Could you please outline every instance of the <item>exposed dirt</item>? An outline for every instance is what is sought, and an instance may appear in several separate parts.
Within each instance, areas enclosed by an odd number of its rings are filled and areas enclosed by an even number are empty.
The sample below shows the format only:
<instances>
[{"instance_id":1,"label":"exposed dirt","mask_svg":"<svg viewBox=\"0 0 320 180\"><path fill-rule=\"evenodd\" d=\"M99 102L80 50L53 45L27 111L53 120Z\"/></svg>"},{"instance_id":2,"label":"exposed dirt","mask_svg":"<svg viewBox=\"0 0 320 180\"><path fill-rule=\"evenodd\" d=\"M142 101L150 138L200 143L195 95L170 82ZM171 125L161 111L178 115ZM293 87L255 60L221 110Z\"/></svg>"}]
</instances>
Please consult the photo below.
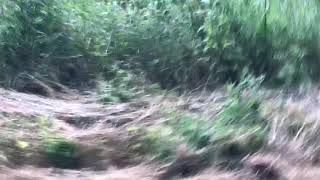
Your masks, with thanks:
<instances>
[{"instance_id":1,"label":"exposed dirt","mask_svg":"<svg viewBox=\"0 0 320 180\"><path fill-rule=\"evenodd\" d=\"M0 155L0 179L9 180L59 180L63 179L72 180L141 180L172 179L199 180L238 180L271 179L313 180L320 179L320 168L309 166L301 167L287 160L281 156L273 154L257 155L245 159L245 167L239 172L224 172L211 167L205 167L203 172L192 174L185 178L173 177L184 171L182 166L177 168L171 176L169 167L173 167L174 163L165 167L140 155L134 154L127 147L134 139L125 129L131 125L138 124L147 126L163 120L157 115L156 110L157 103L161 101L161 97L147 97L132 103L125 103L114 105L103 105L97 102L94 94L80 95L78 93L62 94L56 99L0 89L0 115L1 137L11 137L29 143L31 155L26 157L20 157L16 150L10 157ZM36 123L30 120L39 117L50 119L51 125L50 131L78 143L81 148L81 167L75 170L59 169L50 167L41 153L36 153L38 149L32 149L32 145L39 143L41 134ZM201 104L192 101L190 105L184 104L182 108L188 108L192 111L201 111ZM8 142L0 145L1 149L10 149ZM185 160L193 156L189 156L181 161L188 166L193 162ZM205 98L214 101L215 99Z\"/></svg>"}]
</instances>

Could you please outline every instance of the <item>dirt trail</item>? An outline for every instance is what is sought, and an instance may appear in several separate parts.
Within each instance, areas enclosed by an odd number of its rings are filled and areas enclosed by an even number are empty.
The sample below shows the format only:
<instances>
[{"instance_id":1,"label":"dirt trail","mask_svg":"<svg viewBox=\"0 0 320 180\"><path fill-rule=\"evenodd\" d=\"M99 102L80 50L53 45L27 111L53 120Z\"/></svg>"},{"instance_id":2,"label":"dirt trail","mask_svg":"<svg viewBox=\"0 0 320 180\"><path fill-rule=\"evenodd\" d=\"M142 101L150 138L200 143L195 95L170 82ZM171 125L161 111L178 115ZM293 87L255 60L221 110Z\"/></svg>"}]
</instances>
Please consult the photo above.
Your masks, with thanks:
<instances>
[{"instance_id":1,"label":"dirt trail","mask_svg":"<svg viewBox=\"0 0 320 180\"><path fill-rule=\"evenodd\" d=\"M73 115L101 115L102 105L95 103L85 103L89 100L88 97L82 96L78 96L74 95L67 100L59 99L52 99L30 94L26 94L17 92L0 89L0 112L5 113L18 114L26 116L52 116L54 117L62 114Z\"/></svg>"},{"instance_id":2,"label":"dirt trail","mask_svg":"<svg viewBox=\"0 0 320 180\"><path fill-rule=\"evenodd\" d=\"M68 139L71 139L91 148L88 148L88 161L96 161L99 165L90 162L84 169L76 170L58 170L54 168L46 168L27 166L16 168L2 167L0 173L3 174L0 179L60 179L82 179L86 180L93 179L132 179L132 175L138 179L152 179L154 174L153 169L145 167L137 162L128 162L135 158L128 157L127 150L125 145L127 138L125 133L121 129L125 124L129 124L135 121L141 121L149 117L148 112L145 108L148 106L147 102L131 103L126 103L115 105L105 105L95 102L94 95L79 95L75 94L67 96L67 99L53 99L30 94L26 94L2 89L0 89L0 118L3 124L2 128L3 134L15 131L5 124L14 116L28 118L44 117L50 119L53 125L52 130ZM104 171L94 171L89 166L91 165L97 167ZM32 134L32 130L27 135L36 140L37 134ZM120 166L123 170L118 170ZM27 133L23 134L25 138Z\"/></svg>"},{"instance_id":3,"label":"dirt trail","mask_svg":"<svg viewBox=\"0 0 320 180\"><path fill-rule=\"evenodd\" d=\"M144 101L136 103L126 103L115 105L103 105L95 101L94 95L75 95L69 96L67 100L63 99L53 99L30 94L26 94L17 92L0 89L0 114L12 114L30 117L46 117L55 120L55 126L57 121L64 122L59 124L63 127L72 129L77 133L83 129L98 124L97 122L105 122L115 126L120 126L135 120L141 120L147 117L145 108L148 106L148 102Z\"/></svg>"},{"instance_id":4,"label":"dirt trail","mask_svg":"<svg viewBox=\"0 0 320 180\"><path fill-rule=\"evenodd\" d=\"M13 180L59 180L63 179L72 180L157 180L160 173L161 166L156 163L143 158L129 152L127 145L131 143L132 138L125 129L129 126L137 124L142 125L146 125L155 123L162 119L153 112L157 109L153 107L159 100L157 97L147 98L131 103L123 103L115 105L103 105L97 102L94 94L82 95L75 94L67 95L60 99L54 99L35 95L0 89L0 118L4 123L2 130L3 134L18 132L5 122L15 121L13 117L26 118L46 117L51 121L53 126L51 130L67 139L77 142L83 146L83 150L85 154L82 161L86 164L78 170L59 169L26 163L21 166L11 166L1 165L0 159L0 179ZM38 140L39 135L36 130L32 129L19 136L14 136L18 139L22 138L26 141ZM232 174L214 173L209 176L197 178L205 180L213 178L219 180L237 178ZM23 125L19 132L28 130ZM28 122L25 124L31 124L34 122Z\"/></svg>"},{"instance_id":5,"label":"dirt trail","mask_svg":"<svg viewBox=\"0 0 320 180\"><path fill-rule=\"evenodd\" d=\"M159 176L162 166L130 152L127 147L133 140L127 130L128 126L139 124L147 125L156 123L162 120L156 113L156 104L160 102L162 97L143 98L138 101L130 103L123 103L115 105L104 105L98 102L95 94L80 95L76 93L59 96L63 98L57 99L49 98L7 90L0 89L0 138L9 137L29 142L39 143L40 139L39 127L30 119L39 118L47 118L51 123L50 131L54 132L65 138L81 144L82 156L82 166L74 170L52 168L46 164L44 165L40 163L43 158L40 153L36 156L26 157L15 156L16 162L21 163L18 165L8 162L6 157L0 152L0 179L7 180L110 180L157 180ZM298 167L275 156L262 156L264 155L251 158L254 162L250 167L256 167L255 163L259 165L264 164L271 164L277 166L275 171L269 174L279 173L284 176L268 178L270 179L315 180L320 178L320 170L316 167ZM251 172L246 171L242 172L223 172L210 168L199 174L195 174L195 177L181 178L187 180L247 180L264 179ZM0 150L11 148L7 144L2 145L0 141ZM194 106L190 107L193 111Z\"/></svg>"}]
</instances>

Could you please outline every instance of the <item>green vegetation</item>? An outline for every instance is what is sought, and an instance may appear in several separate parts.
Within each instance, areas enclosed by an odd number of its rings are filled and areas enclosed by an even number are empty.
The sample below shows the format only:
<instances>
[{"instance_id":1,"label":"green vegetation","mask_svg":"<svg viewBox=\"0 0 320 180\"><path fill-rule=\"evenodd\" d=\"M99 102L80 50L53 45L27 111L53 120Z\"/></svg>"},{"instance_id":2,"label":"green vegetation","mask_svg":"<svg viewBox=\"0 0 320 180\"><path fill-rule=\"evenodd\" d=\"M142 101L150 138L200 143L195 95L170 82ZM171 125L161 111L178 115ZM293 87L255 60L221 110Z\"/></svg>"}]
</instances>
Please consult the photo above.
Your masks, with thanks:
<instances>
[{"instance_id":1,"label":"green vegetation","mask_svg":"<svg viewBox=\"0 0 320 180\"><path fill-rule=\"evenodd\" d=\"M254 94L263 78L257 79L250 77L245 77L238 86L232 85L228 86L230 96L225 103L224 107L216 117L212 119L204 119L197 115L192 115L187 112L172 109L170 113L165 113L169 120L159 125L155 125L145 130L141 130L143 133L141 142L135 146L136 150L141 151L144 153L149 153L159 159L165 160L171 160L175 158L175 152L177 147L182 144L186 144L190 149L197 150L206 149L208 155L216 162L225 162L228 164L236 159L240 159L246 155L262 150L268 139L269 131L269 125L260 112L260 99L249 96L245 97L242 92L249 91Z\"/></svg>"},{"instance_id":2,"label":"green vegetation","mask_svg":"<svg viewBox=\"0 0 320 180\"><path fill-rule=\"evenodd\" d=\"M260 111L261 101L257 96L258 94L258 89L263 79L262 78L256 79L250 77L243 78L238 86L231 85L228 87L230 95L228 100L227 100L223 109L219 114L212 129L211 130L215 136L215 141L219 143L226 141L230 144L231 141L231 147L238 149L236 152L232 152L232 153L228 155L243 155L252 153L257 151L261 149L266 143L268 139L269 131L269 125L267 121L263 118ZM247 97L243 95L243 91L252 94ZM224 145L226 144L222 144L221 148L225 148Z\"/></svg>"},{"instance_id":3,"label":"green vegetation","mask_svg":"<svg viewBox=\"0 0 320 180\"><path fill-rule=\"evenodd\" d=\"M79 164L78 154L78 150L77 146L73 143L61 138L48 138L44 144L43 145L43 150L47 157L50 164L54 166L54 167L63 168L73 169L78 168Z\"/></svg>"},{"instance_id":4,"label":"green vegetation","mask_svg":"<svg viewBox=\"0 0 320 180\"><path fill-rule=\"evenodd\" d=\"M100 82L97 89L98 89L98 93L100 94L102 102L107 103L112 103L127 102L132 100L142 95L151 94L158 94L163 91L162 90L158 83L151 84L150 82L146 82L146 81L143 77L135 75L127 71L120 69L116 67L113 67L113 73L112 78L106 81L102 82Z\"/></svg>"},{"instance_id":5,"label":"green vegetation","mask_svg":"<svg viewBox=\"0 0 320 180\"><path fill-rule=\"evenodd\" d=\"M32 0L28 1L16 0L18 1L2 1L2 12L0 29L0 60L2 69L1 74L5 81L10 84L14 80L16 75L24 72L40 76L40 75L57 81L63 81L67 83L72 80L68 77L68 74L73 72L79 74L83 68L71 69L76 66L81 59L72 60L75 55L79 50L75 50L77 43L71 40L67 30L64 25L65 21L63 12L61 8L62 4L58 1L39 0L39 1Z\"/></svg>"},{"instance_id":6,"label":"green vegetation","mask_svg":"<svg viewBox=\"0 0 320 180\"><path fill-rule=\"evenodd\" d=\"M174 87L189 88L205 84L210 87L222 82L238 82L245 67L255 76L265 75L265 82L273 84L295 84L307 79L315 80L319 77L317 69L320 65L317 60L319 58L318 51L319 27L317 22L319 18L319 2L315 0L306 1L302 0L293 1L255 0L232 0L228 1L212 0L208 1L186 0L177 1L169 0L149 0L127 1L115 0L109 1L87 0L56 1L48 0L1 0L0 47L1 77L3 84L10 84L18 73L25 72L71 85L78 85L91 79L100 72L104 74L106 79L113 79L118 73L113 70L125 70L136 75L141 75L154 82L160 83L162 87L170 88ZM124 95L123 99L131 98Z\"/></svg>"},{"instance_id":7,"label":"green vegetation","mask_svg":"<svg viewBox=\"0 0 320 180\"><path fill-rule=\"evenodd\" d=\"M99 94L101 94L102 100L104 102L109 103L126 102L134 98L138 93L138 89L136 84L134 83L139 83L138 81L133 78L133 75L125 71L121 70L117 68L114 68L114 73L113 78L106 82L102 83L100 83L100 85L98 89L99 90Z\"/></svg>"}]
</instances>

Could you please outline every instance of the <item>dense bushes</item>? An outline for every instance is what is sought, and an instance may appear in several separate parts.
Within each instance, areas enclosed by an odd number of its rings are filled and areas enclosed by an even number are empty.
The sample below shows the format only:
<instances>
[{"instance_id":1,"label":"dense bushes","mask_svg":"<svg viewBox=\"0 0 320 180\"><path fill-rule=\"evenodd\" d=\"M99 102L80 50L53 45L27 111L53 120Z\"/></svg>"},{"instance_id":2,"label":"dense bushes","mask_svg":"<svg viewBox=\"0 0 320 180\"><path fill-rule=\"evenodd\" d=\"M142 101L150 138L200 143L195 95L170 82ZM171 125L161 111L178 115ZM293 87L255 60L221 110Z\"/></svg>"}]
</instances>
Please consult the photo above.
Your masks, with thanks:
<instances>
[{"instance_id":1,"label":"dense bushes","mask_svg":"<svg viewBox=\"0 0 320 180\"><path fill-rule=\"evenodd\" d=\"M3 0L0 28L0 59L2 70L2 78L22 71L33 72L64 82L69 82L71 77L77 76L79 81L102 70L108 79L114 78L112 67L116 67L145 75L148 79L158 82L164 87L175 87L188 88L204 84L209 86L228 81L238 82L244 69L257 76L264 74L267 82L275 84L294 84L299 82L303 79L318 79L318 44L319 28L317 22L319 18L319 3L315 0L308 1L242 0L231 0L227 1L215 0L200 1L196 0L127 0L97 1L99 0L61 1L33 0L23 1L19 0L11 1ZM57 77L53 78L48 72L53 72Z\"/></svg>"},{"instance_id":2,"label":"dense bushes","mask_svg":"<svg viewBox=\"0 0 320 180\"><path fill-rule=\"evenodd\" d=\"M294 2L288 1L279 2L271 1L265 5L265 1L211 1L207 2L191 1L154 1L126 1L126 5L113 2L106 5L110 10L107 12L113 14L114 9L117 9L117 16L108 14L107 20L115 17L112 22L117 22L116 25L107 23L103 27L109 27L109 52L108 57L125 68L144 72L150 79L161 83L165 87L181 86L186 87L191 87L206 83L211 86L218 82L233 81L239 81L244 68L248 68L250 72L257 76L263 74L269 82L280 84L293 84L298 82L303 78L312 78L317 77L315 69L317 62L316 43L318 39L317 26L313 24L317 19L317 1L298 1ZM304 10L310 7L310 11Z\"/></svg>"},{"instance_id":3,"label":"dense bushes","mask_svg":"<svg viewBox=\"0 0 320 180\"><path fill-rule=\"evenodd\" d=\"M165 87L181 86L187 88L202 84L213 85L220 82L231 81L239 81L244 68L248 68L249 72L257 76L264 74L267 81L276 84L293 84L298 83L303 79L317 79L318 56L317 50L318 32L317 20L319 6L316 1L285 1L281 2L275 1L250 1L245 0L219 1L154 1L128 1L120 7L114 1L106 6L112 9L117 9L117 16L108 16L107 20L113 17L117 25L105 24L105 27L114 27L110 36L108 57L125 68L132 69L144 72L151 80L159 82Z\"/></svg>"},{"instance_id":4,"label":"dense bushes","mask_svg":"<svg viewBox=\"0 0 320 180\"><path fill-rule=\"evenodd\" d=\"M7 85L20 73L28 73L34 75L41 76L58 81L63 81L64 83L77 82L78 78L83 78L88 76L91 72L84 72L89 63L86 62L86 58L81 52L77 45L70 35L68 27L66 24L65 11L61 7L65 6L61 1L41 0L15 0L13 1L3 1L2 8L2 13L0 27L0 61L2 65L1 74Z\"/></svg>"}]
</instances>

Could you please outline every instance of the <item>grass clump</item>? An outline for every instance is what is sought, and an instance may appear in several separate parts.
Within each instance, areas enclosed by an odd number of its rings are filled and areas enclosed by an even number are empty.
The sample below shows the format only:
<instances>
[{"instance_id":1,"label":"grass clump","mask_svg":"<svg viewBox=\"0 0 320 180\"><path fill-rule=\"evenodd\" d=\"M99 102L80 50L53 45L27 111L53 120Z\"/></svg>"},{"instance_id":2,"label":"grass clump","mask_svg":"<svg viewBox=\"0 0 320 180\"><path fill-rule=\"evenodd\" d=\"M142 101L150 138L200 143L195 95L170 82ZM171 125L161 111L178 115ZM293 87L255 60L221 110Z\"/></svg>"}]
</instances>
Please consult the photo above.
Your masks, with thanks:
<instances>
[{"instance_id":1,"label":"grass clump","mask_svg":"<svg viewBox=\"0 0 320 180\"><path fill-rule=\"evenodd\" d=\"M152 84L148 82L142 77L126 70L124 70L116 66L114 66L110 72L109 70L109 78L105 82L101 82L98 88L98 92L100 95L102 102L107 103L111 103L128 102L142 95L151 94L159 94L162 90L158 83Z\"/></svg>"},{"instance_id":2,"label":"grass clump","mask_svg":"<svg viewBox=\"0 0 320 180\"><path fill-rule=\"evenodd\" d=\"M169 161L174 159L175 155L175 148L182 142L181 137L177 136L174 132L174 131L171 127L163 125L159 126L154 126L149 128L144 132L145 134L142 139L141 143L139 144L138 149L139 151L144 153L148 153L154 156L155 156L156 159L164 161Z\"/></svg>"},{"instance_id":3,"label":"grass clump","mask_svg":"<svg viewBox=\"0 0 320 180\"><path fill-rule=\"evenodd\" d=\"M134 83L136 82L132 73L122 70L115 66L110 74L111 78L104 83L100 83L99 92L101 96L102 101L106 103L112 103L127 102L131 100L137 96L138 92L139 91L135 88L137 87Z\"/></svg>"},{"instance_id":4,"label":"grass clump","mask_svg":"<svg viewBox=\"0 0 320 180\"><path fill-rule=\"evenodd\" d=\"M238 149L235 153L236 154L242 155L255 152L261 149L266 143L268 138L269 126L266 120L262 116L260 112L261 101L259 98L250 96L244 97L245 92L249 93L249 90L252 94L257 95L257 90L262 81L262 78L256 79L248 76L243 78L243 80L237 86L233 85L228 86L229 97L225 103L223 110L220 113L215 121L211 130L215 138L214 141L217 145L222 147L226 144L228 146L232 149Z\"/></svg>"},{"instance_id":5,"label":"grass clump","mask_svg":"<svg viewBox=\"0 0 320 180\"><path fill-rule=\"evenodd\" d=\"M65 139L61 138L47 138L43 145L43 150L48 159L49 163L53 166L58 168L75 169L79 167L78 148L76 144Z\"/></svg>"},{"instance_id":6,"label":"grass clump","mask_svg":"<svg viewBox=\"0 0 320 180\"><path fill-rule=\"evenodd\" d=\"M249 78L243 80L241 84L237 85L230 85L229 90L230 96L226 101L224 107L216 117L211 119L206 119L196 114L191 114L187 112L175 111L167 114L169 120L160 125L156 125L144 131L142 143L144 152L147 152L156 156L157 158L166 160L174 158L177 147L182 144L186 144L191 149L195 151L202 150L206 151L212 162L226 162L228 163L239 160L246 155L259 151L266 145L268 138L269 130L269 126L265 119L261 117L260 109L261 103L259 99L248 95L244 97L245 91L256 89L259 84L262 80Z\"/></svg>"},{"instance_id":7,"label":"grass clump","mask_svg":"<svg viewBox=\"0 0 320 180\"><path fill-rule=\"evenodd\" d=\"M266 134L268 130L268 124L262 116L260 112L261 100L257 97L253 97L250 95L244 98L243 93L250 90L252 94L257 95L257 89L261 83L263 79L253 79L250 77L242 80L239 85L229 85L228 90L230 95L225 104L223 109L220 113L215 121L213 129L220 136L227 136L232 134L237 137L248 134L249 136L251 132L258 138L267 139Z\"/></svg>"}]
</instances>

